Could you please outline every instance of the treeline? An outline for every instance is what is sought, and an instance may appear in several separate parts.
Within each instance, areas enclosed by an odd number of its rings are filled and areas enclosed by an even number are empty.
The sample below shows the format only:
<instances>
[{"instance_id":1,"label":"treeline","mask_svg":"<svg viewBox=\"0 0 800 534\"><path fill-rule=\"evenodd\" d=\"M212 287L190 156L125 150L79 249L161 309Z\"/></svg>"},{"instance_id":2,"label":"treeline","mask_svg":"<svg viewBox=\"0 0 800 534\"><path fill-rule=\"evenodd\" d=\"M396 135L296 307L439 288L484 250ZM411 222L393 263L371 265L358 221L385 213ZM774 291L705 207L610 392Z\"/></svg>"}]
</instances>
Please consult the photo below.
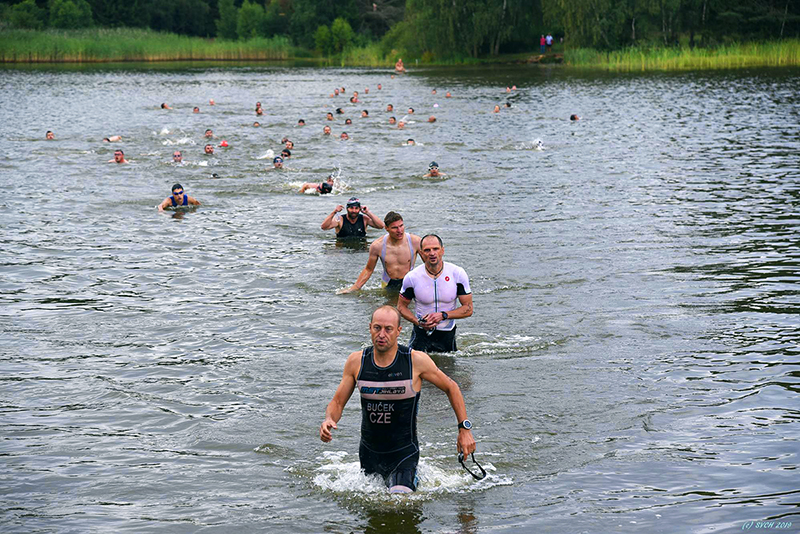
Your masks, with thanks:
<instances>
[{"instance_id":1,"label":"treeline","mask_svg":"<svg viewBox=\"0 0 800 534\"><path fill-rule=\"evenodd\" d=\"M538 50L540 36L549 33L570 48L587 47L603 50L618 50L630 47L672 47L678 45L712 47L725 43L800 38L800 1L781 0L344 0L0 0L0 19L4 28L59 29L139 27L188 36L244 41L256 38L287 38L296 46L329 56L366 48L384 57L400 54L425 61L455 59Z\"/></svg>"}]
</instances>

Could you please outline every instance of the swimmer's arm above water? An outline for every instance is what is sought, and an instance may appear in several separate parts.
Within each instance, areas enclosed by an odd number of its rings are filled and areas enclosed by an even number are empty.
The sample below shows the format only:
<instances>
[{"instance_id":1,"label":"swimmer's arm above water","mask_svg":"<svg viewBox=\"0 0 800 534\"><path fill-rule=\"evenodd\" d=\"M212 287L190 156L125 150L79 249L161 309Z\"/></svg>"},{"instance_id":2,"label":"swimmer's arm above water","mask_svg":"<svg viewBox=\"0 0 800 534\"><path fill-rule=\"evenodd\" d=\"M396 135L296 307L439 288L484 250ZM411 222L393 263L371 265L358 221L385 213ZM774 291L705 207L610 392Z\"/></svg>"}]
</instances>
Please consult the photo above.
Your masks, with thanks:
<instances>
[{"instance_id":1,"label":"swimmer's arm above water","mask_svg":"<svg viewBox=\"0 0 800 534\"><path fill-rule=\"evenodd\" d=\"M357 375L360 368L361 352L353 352L349 356L345 364L342 379L331 401L328 405L326 411L325 418L320 427L320 439L324 442L330 442L333 438L331 430L338 428L336 423L340 420L344 407L352 395L355 388Z\"/></svg>"},{"instance_id":2,"label":"swimmer's arm above water","mask_svg":"<svg viewBox=\"0 0 800 534\"><path fill-rule=\"evenodd\" d=\"M365 217L365 220L367 224L375 228L380 229L384 229L385 225L382 220L377 217L364 205L362 209L362 213Z\"/></svg>"},{"instance_id":3,"label":"swimmer's arm above water","mask_svg":"<svg viewBox=\"0 0 800 534\"><path fill-rule=\"evenodd\" d=\"M339 292L341 294L348 293L360 290L365 285L372 275L377 264L383 240L379 239L371 243L369 250L369 256L367 264L358 277L355 283L350 287Z\"/></svg>"},{"instance_id":4,"label":"swimmer's arm above water","mask_svg":"<svg viewBox=\"0 0 800 534\"><path fill-rule=\"evenodd\" d=\"M344 207L341 205L337 205L335 209L328 215L321 225L321 230L327 230L331 229L335 227L338 228L341 223L341 219L337 215Z\"/></svg>"},{"instance_id":5,"label":"swimmer's arm above water","mask_svg":"<svg viewBox=\"0 0 800 534\"><path fill-rule=\"evenodd\" d=\"M157 206L158 211L165 211L163 210L171 205L171 197L167 197L162 203Z\"/></svg>"},{"instance_id":6,"label":"swimmer's arm above water","mask_svg":"<svg viewBox=\"0 0 800 534\"><path fill-rule=\"evenodd\" d=\"M446 393L456 416L457 422L461 422L468 418L464 399L460 389L456 382L439 369L427 353L413 350L412 355L412 362L413 368L419 371L420 378L428 381ZM476 443L470 430L462 428L458 430L457 450L467 456L476 451Z\"/></svg>"},{"instance_id":7,"label":"swimmer's arm above water","mask_svg":"<svg viewBox=\"0 0 800 534\"><path fill-rule=\"evenodd\" d=\"M187 200L188 204L196 206L200 206L201 205L200 201L199 201L192 197L187 195Z\"/></svg>"}]
</instances>

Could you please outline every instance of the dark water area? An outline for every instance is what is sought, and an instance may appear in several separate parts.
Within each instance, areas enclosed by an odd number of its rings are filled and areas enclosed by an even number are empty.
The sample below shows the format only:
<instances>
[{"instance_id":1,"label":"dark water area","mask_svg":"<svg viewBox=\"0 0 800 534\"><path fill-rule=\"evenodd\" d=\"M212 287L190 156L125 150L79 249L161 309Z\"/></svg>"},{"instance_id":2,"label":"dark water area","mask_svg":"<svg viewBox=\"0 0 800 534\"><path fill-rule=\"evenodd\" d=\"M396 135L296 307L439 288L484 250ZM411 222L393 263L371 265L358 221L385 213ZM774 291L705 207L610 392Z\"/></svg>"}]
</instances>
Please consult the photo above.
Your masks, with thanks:
<instances>
[{"instance_id":1,"label":"dark water area","mask_svg":"<svg viewBox=\"0 0 800 534\"><path fill-rule=\"evenodd\" d=\"M131 66L3 68L0 72L0 350L0 528L4 532L721 532L800 529L800 273L800 69L633 75L614 75L522 66L421 69L393 79L386 70L219 64ZM376 273L361 292L336 295L354 282L367 260L366 246L339 246L319 223L352 195L379 215L398 210L413 234L438 233L445 242L445 259L463 267L470 276L476 313L459 322L459 352L432 357L462 387L487 479L475 483L458 465L455 454L456 422L444 393L424 385L419 418L421 488L413 497L389 497L378 481L358 471L360 404L351 398L331 444L321 443L317 432L348 354L367 345L369 313L388 300ZM194 211L160 213L155 209L176 181L203 204ZM337 175L333 195L298 195L300 184ZM283 170L270 168L285 135L296 145ZM215 154L203 155L205 128L214 129ZM388 116L404 117L414 107L404 131L388 125ZM433 160L447 176L437 180L422 177ZM108 163L117 147L124 149L129 165ZM346 112L329 123L324 115L339 106ZM172 164L173 150L182 150L184 165ZM255 117L254 102L261 101L266 115ZM343 85L348 97L327 95ZM347 102L355 89L363 103ZM119 144L100 141L121 134Z\"/></svg>"}]
</instances>

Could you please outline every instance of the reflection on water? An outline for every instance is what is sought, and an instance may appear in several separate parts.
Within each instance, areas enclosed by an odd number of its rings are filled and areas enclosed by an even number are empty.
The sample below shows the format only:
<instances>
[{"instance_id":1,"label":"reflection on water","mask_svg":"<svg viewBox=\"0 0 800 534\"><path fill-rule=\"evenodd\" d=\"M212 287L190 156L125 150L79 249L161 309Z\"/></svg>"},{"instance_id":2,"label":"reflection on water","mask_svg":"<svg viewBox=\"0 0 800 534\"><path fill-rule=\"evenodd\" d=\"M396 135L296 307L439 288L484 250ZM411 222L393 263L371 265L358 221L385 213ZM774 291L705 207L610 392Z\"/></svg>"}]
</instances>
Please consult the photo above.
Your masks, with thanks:
<instances>
[{"instance_id":1,"label":"reflection on water","mask_svg":"<svg viewBox=\"0 0 800 534\"><path fill-rule=\"evenodd\" d=\"M0 158L0 347L5 531L194 531L210 529L287 532L480 532L484 531L711 532L741 530L746 521L782 520L800 524L797 484L798 362L800 151L797 70L637 75L575 74L564 70L494 66L422 70L392 80L387 71L252 64L23 67L0 70L4 151ZM366 263L368 242L384 234L371 228L368 241L339 241L319 225L334 208L355 194L378 216L397 210L412 233L443 236L446 259L466 268L475 296L475 316L458 323L459 352L432 358L463 390L488 479L475 483L455 461L456 422L444 392L424 386L419 415L421 491L409 497L388 496L381 481L362 475L357 459L360 416L357 398L347 405L332 445L319 442L318 428L348 354L367 345L370 311L397 298L381 289L379 272L357 294L335 294L354 282ZM178 181L203 206L159 215L155 207ZM403 131L388 126L387 103L438 122L411 121ZM321 181L334 170L337 184L331 195L298 195L301 183ZM328 96L333 86L371 90L356 107ZM282 171L271 168L285 136L294 142L291 159ZM442 182L422 178L432 160L449 176ZM214 157L202 155L207 127L216 134ZM106 164L119 146L133 164ZM260 128L253 128L255 101L265 104ZM170 163L176 145L188 164ZM101 142L109 134L123 136L113 147ZM345 117L324 120L338 106Z\"/></svg>"}]
</instances>

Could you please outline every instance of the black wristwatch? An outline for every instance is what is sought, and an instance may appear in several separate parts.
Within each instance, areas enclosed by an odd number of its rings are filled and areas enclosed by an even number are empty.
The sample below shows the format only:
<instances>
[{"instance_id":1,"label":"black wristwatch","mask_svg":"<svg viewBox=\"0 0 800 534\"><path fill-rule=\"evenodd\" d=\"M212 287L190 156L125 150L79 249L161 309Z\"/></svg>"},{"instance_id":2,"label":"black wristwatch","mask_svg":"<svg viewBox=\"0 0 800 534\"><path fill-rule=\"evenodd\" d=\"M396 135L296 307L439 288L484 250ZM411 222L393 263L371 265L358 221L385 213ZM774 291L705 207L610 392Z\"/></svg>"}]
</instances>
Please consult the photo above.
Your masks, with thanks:
<instances>
[{"instance_id":1,"label":"black wristwatch","mask_svg":"<svg viewBox=\"0 0 800 534\"><path fill-rule=\"evenodd\" d=\"M466 419L458 423L458 428L461 429L471 430L472 428L472 423L467 419Z\"/></svg>"},{"instance_id":2,"label":"black wristwatch","mask_svg":"<svg viewBox=\"0 0 800 534\"><path fill-rule=\"evenodd\" d=\"M443 320L447 320L449 316L448 316L447 312L443 312L445 311L441 312Z\"/></svg>"}]
</instances>

